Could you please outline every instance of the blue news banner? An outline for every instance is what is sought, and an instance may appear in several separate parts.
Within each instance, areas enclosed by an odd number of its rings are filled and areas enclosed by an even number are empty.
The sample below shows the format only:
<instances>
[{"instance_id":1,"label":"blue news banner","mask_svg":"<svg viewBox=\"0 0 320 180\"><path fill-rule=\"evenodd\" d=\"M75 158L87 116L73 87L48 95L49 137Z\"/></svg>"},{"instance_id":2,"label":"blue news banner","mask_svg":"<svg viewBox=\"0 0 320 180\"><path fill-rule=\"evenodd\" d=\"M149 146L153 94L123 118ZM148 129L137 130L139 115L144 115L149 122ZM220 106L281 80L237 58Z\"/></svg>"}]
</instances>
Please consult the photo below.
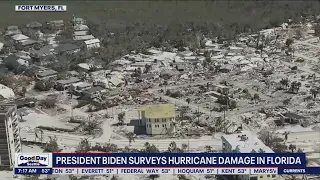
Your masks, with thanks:
<instances>
[{"instance_id":1,"label":"blue news banner","mask_svg":"<svg viewBox=\"0 0 320 180\"><path fill-rule=\"evenodd\" d=\"M90 174L94 175L101 174L215 174L219 175L242 174L266 174L270 175L283 174L320 174L320 167L306 167L306 157L304 153L48 153L34 154L16 153L14 174Z\"/></svg>"}]
</instances>

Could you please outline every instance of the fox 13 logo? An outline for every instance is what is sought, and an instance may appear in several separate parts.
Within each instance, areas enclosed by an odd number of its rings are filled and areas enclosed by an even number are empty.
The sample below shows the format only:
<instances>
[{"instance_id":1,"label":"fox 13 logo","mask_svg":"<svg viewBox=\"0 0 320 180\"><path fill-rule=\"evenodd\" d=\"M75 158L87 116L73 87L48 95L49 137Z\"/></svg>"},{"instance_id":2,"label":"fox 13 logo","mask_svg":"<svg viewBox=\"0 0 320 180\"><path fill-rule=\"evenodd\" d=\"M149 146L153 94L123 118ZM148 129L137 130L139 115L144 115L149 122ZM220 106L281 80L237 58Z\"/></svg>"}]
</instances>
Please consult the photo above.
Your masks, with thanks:
<instances>
[{"instance_id":1,"label":"fox 13 logo","mask_svg":"<svg viewBox=\"0 0 320 180\"><path fill-rule=\"evenodd\" d=\"M19 154L17 157L17 163L16 163L18 167L45 167L49 166L49 155L47 154L42 155L36 154Z\"/></svg>"}]
</instances>

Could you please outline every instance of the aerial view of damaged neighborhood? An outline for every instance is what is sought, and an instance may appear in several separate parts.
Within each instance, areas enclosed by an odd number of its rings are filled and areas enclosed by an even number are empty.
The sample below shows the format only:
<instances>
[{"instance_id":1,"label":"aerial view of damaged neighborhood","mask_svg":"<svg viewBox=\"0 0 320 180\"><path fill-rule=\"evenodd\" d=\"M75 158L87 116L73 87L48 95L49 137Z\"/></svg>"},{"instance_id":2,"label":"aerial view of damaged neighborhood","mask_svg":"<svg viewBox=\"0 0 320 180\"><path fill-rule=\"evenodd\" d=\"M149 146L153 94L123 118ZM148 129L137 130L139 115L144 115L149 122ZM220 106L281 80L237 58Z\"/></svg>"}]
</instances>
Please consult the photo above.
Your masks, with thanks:
<instances>
[{"instance_id":1,"label":"aerial view of damaged neighborhood","mask_svg":"<svg viewBox=\"0 0 320 180\"><path fill-rule=\"evenodd\" d=\"M15 152L35 153L50 152L231 152L239 153L262 152L305 152L309 166L320 166L320 129L319 125L320 109L320 40L320 3L316 1L117 1L77 1L57 2L53 4L67 4L68 12L14 12L14 5L19 4L12 1L2 1L0 5L2 16L0 22L1 31L0 38L0 148L1 166L0 179L28 179L83 180L87 179L116 180L193 180L240 179L234 176L198 175L130 175L98 176L75 175L45 176L14 176L12 170ZM320 179L315 176L246 175L248 180L309 179Z\"/></svg>"}]
</instances>

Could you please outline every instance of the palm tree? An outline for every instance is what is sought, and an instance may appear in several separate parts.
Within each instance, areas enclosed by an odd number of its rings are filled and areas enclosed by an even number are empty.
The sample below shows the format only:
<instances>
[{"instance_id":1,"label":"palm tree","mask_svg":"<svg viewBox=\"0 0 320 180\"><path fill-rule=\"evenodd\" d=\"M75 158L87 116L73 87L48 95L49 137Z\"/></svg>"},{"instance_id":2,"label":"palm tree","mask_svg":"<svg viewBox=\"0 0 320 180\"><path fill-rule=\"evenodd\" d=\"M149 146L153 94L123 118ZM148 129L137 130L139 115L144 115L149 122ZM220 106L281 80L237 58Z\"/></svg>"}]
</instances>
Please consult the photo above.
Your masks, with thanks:
<instances>
[{"instance_id":1,"label":"palm tree","mask_svg":"<svg viewBox=\"0 0 320 180\"><path fill-rule=\"evenodd\" d=\"M259 94L255 93L253 97L253 99L255 102L255 103L260 100L260 98Z\"/></svg>"},{"instance_id":2,"label":"palm tree","mask_svg":"<svg viewBox=\"0 0 320 180\"><path fill-rule=\"evenodd\" d=\"M38 129L36 127L34 131L35 138L34 142L35 141L39 138L38 133Z\"/></svg>"},{"instance_id":3,"label":"palm tree","mask_svg":"<svg viewBox=\"0 0 320 180\"><path fill-rule=\"evenodd\" d=\"M81 140L78 146L77 147L75 152L86 153L84 152L89 152L91 148L91 146L88 140L89 139L84 138L86 139L81 139Z\"/></svg>"},{"instance_id":4,"label":"palm tree","mask_svg":"<svg viewBox=\"0 0 320 180\"><path fill-rule=\"evenodd\" d=\"M173 152L177 152L178 148L175 142L173 141L169 144L168 151L168 152L175 153Z\"/></svg>"},{"instance_id":5,"label":"palm tree","mask_svg":"<svg viewBox=\"0 0 320 180\"><path fill-rule=\"evenodd\" d=\"M187 98L186 100L189 105L190 103L190 98Z\"/></svg>"},{"instance_id":6,"label":"palm tree","mask_svg":"<svg viewBox=\"0 0 320 180\"><path fill-rule=\"evenodd\" d=\"M177 176L179 180L189 180L185 175L181 175L181 174Z\"/></svg>"},{"instance_id":7,"label":"palm tree","mask_svg":"<svg viewBox=\"0 0 320 180\"><path fill-rule=\"evenodd\" d=\"M304 149L298 148L297 151L297 153L303 153Z\"/></svg>"},{"instance_id":8,"label":"palm tree","mask_svg":"<svg viewBox=\"0 0 320 180\"><path fill-rule=\"evenodd\" d=\"M312 89L314 88L310 89L310 93L312 94L314 100L315 98L316 100L316 97L319 92L317 89Z\"/></svg>"},{"instance_id":9,"label":"palm tree","mask_svg":"<svg viewBox=\"0 0 320 180\"><path fill-rule=\"evenodd\" d=\"M117 180L118 179L114 174L111 179L112 180Z\"/></svg>"},{"instance_id":10,"label":"palm tree","mask_svg":"<svg viewBox=\"0 0 320 180\"><path fill-rule=\"evenodd\" d=\"M290 144L288 148L290 151L291 149L292 154L297 148L296 145Z\"/></svg>"},{"instance_id":11,"label":"palm tree","mask_svg":"<svg viewBox=\"0 0 320 180\"><path fill-rule=\"evenodd\" d=\"M123 125L124 123L125 112L122 112L118 114L118 120L120 125Z\"/></svg>"},{"instance_id":12,"label":"palm tree","mask_svg":"<svg viewBox=\"0 0 320 180\"><path fill-rule=\"evenodd\" d=\"M180 119L183 120L184 120L186 114L188 110L188 107L185 107L185 106L181 108L180 113Z\"/></svg>"},{"instance_id":13,"label":"palm tree","mask_svg":"<svg viewBox=\"0 0 320 180\"><path fill-rule=\"evenodd\" d=\"M212 152L212 147L208 145L205 146L206 152Z\"/></svg>"},{"instance_id":14,"label":"palm tree","mask_svg":"<svg viewBox=\"0 0 320 180\"><path fill-rule=\"evenodd\" d=\"M286 77L286 79L283 79L280 81L281 85L285 87L286 89L289 85L289 81Z\"/></svg>"},{"instance_id":15,"label":"palm tree","mask_svg":"<svg viewBox=\"0 0 320 180\"><path fill-rule=\"evenodd\" d=\"M161 152L159 150L154 144L150 145L150 143L146 142L144 145L144 149L140 150L143 152L150 153L156 153Z\"/></svg>"},{"instance_id":16,"label":"palm tree","mask_svg":"<svg viewBox=\"0 0 320 180\"><path fill-rule=\"evenodd\" d=\"M40 141L42 144L43 140L43 134L44 134L43 130L40 129L39 132L40 130Z\"/></svg>"},{"instance_id":17,"label":"palm tree","mask_svg":"<svg viewBox=\"0 0 320 180\"><path fill-rule=\"evenodd\" d=\"M135 142L135 134L133 132L129 132L127 135L127 136L129 140L129 146L131 146L131 143L134 142Z\"/></svg>"},{"instance_id":18,"label":"palm tree","mask_svg":"<svg viewBox=\"0 0 320 180\"><path fill-rule=\"evenodd\" d=\"M190 146L184 143L181 145L181 148L184 153L185 151L186 153L186 151L189 147Z\"/></svg>"},{"instance_id":19,"label":"palm tree","mask_svg":"<svg viewBox=\"0 0 320 180\"><path fill-rule=\"evenodd\" d=\"M290 132L286 131L281 135L284 135L285 142L286 141L288 140L288 136Z\"/></svg>"},{"instance_id":20,"label":"palm tree","mask_svg":"<svg viewBox=\"0 0 320 180\"><path fill-rule=\"evenodd\" d=\"M153 180L154 180L160 177L158 174L152 174L148 176L150 177L149 178Z\"/></svg>"}]
</instances>

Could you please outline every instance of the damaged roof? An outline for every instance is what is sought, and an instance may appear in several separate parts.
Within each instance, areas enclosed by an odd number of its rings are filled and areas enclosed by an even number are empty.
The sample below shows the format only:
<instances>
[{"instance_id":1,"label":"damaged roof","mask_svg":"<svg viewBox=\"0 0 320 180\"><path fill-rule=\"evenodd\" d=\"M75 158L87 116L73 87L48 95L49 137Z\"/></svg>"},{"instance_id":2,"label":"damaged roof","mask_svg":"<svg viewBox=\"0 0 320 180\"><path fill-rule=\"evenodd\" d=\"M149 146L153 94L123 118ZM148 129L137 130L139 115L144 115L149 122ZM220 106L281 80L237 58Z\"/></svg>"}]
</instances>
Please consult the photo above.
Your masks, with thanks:
<instances>
[{"instance_id":1,"label":"damaged roof","mask_svg":"<svg viewBox=\"0 0 320 180\"><path fill-rule=\"evenodd\" d=\"M72 44L60 44L58 47L54 48L54 50L56 53L67 52L65 51L70 51L75 50L80 48L76 45Z\"/></svg>"},{"instance_id":2,"label":"damaged roof","mask_svg":"<svg viewBox=\"0 0 320 180\"><path fill-rule=\"evenodd\" d=\"M145 118L152 119L169 118L175 118L175 111L174 104L158 104L156 105L151 105L143 107L138 109L138 111L144 111L145 113Z\"/></svg>"}]
</instances>

